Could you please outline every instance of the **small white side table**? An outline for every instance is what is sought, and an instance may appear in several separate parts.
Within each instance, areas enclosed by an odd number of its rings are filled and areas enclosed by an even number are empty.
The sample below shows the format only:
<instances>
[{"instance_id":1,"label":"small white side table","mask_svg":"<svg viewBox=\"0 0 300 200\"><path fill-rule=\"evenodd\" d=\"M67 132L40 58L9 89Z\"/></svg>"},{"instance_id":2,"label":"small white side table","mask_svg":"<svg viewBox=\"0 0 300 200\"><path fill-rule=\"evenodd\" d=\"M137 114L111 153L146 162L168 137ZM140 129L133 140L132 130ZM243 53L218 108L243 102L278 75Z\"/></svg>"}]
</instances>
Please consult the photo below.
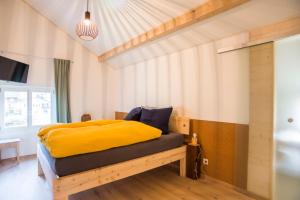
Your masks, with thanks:
<instances>
[{"instance_id":1,"label":"small white side table","mask_svg":"<svg viewBox=\"0 0 300 200\"><path fill-rule=\"evenodd\" d=\"M18 163L19 161L19 149L20 141L22 141L18 138L14 139L0 139L0 161L1 159L1 150L7 148L15 148L16 152L16 156Z\"/></svg>"}]
</instances>

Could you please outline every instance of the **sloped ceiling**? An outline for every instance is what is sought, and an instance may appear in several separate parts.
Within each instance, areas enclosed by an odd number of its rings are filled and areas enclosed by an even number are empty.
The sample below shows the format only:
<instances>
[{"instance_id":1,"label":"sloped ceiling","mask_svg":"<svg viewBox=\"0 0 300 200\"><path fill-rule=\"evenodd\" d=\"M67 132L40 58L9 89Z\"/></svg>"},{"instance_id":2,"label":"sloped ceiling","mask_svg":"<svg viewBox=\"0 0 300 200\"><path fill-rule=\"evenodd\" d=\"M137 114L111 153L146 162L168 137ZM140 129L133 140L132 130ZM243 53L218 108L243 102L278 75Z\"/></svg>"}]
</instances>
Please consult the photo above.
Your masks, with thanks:
<instances>
[{"instance_id":1,"label":"sloped ceiling","mask_svg":"<svg viewBox=\"0 0 300 200\"><path fill-rule=\"evenodd\" d=\"M91 11L92 18L98 25L99 31L100 33L98 38L93 41L79 41L93 52L98 55L135 37L160 24L186 12L198 5L200 5L208 0L90 0L89 10ZM82 20L86 9L86 0L24 0L38 11L56 24L73 37L79 40L75 33L75 25Z\"/></svg>"},{"instance_id":2,"label":"sloped ceiling","mask_svg":"<svg viewBox=\"0 0 300 200\"><path fill-rule=\"evenodd\" d=\"M83 17L86 7L86 0L24 0L28 3L42 14L48 18L97 55L99 55L119 45L120 45L160 24L186 12L193 8L202 4L208 0L90 0L90 9L92 13L92 18L98 24L100 33L96 40L88 42L80 40L75 34L75 26ZM244 4L231 10L219 15L198 23L157 40L119 55L109 60L110 63L117 64L122 63L123 66L131 63L136 62L153 57L162 55L219 39L256 28L294 17L300 16L300 0L252 0Z\"/></svg>"},{"instance_id":3,"label":"sloped ceiling","mask_svg":"<svg viewBox=\"0 0 300 200\"><path fill-rule=\"evenodd\" d=\"M108 62L113 66L125 66L143 61L149 59L178 51L198 45L218 40L223 38L230 37L237 34L240 36L245 37L246 34L239 34L242 33L246 33L256 28L261 27L298 16L300 16L300 0L251 0L251 1L224 13L198 23L154 41L141 46L109 59Z\"/></svg>"}]
</instances>

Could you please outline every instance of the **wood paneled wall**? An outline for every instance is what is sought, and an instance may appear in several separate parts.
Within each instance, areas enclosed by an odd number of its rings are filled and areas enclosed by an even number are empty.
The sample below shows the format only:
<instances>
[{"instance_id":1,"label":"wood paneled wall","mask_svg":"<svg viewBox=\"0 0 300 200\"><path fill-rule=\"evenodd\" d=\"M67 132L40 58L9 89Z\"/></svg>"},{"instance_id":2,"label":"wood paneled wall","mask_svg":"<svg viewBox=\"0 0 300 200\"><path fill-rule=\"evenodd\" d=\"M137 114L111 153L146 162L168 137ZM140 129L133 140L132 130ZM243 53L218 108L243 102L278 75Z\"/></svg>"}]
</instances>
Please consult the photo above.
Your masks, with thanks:
<instances>
[{"instance_id":1,"label":"wood paneled wall","mask_svg":"<svg viewBox=\"0 0 300 200\"><path fill-rule=\"evenodd\" d=\"M191 122L191 133L197 133L199 139L199 143L202 145L203 151L203 157L209 159L209 164L203 168L205 174L211 177L221 180L238 187L246 190L247 184L247 175L248 145L249 129L248 125L237 124L220 122L208 121L193 119Z\"/></svg>"},{"instance_id":2,"label":"wood paneled wall","mask_svg":"<svg viewBox=\"0 0 300 200\"><path fill-rule=\"evenodd\" d=\"M203 158L207 158L209 162L208 166L203 166L202 173L209 176L228 183L243 189L247 190L247 177L248 155L248 149L249 127L248 125L220 122L191 119L190 122L190 133L197 133L199 141L203 149ZM126 116L127 112L115 112L115 119L122 119Z\"/></svg>"}]
</instances>

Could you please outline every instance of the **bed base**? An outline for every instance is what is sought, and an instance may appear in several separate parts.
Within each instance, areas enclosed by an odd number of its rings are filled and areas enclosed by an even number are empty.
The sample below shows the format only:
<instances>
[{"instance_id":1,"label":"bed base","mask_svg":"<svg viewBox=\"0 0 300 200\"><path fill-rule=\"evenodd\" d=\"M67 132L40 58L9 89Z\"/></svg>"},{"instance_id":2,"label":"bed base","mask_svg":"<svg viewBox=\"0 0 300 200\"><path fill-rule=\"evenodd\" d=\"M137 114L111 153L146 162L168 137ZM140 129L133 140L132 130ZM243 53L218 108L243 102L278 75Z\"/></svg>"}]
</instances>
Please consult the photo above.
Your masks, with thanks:
<instances>
[{"instance_id":1,"label":"bed base","mask_svg":"<svg viewBox=\"0 0 300 200\"><path fill-rule=\"evenodd\" d=\"M38 175L44 175L47 181L51 187L53 196L53 200L68 200L69 195L70 195L93 188L99 186L115 181L137 174L174 162L180 160L180 176L186 176L186 146L184 146L154 154L142 157L119 163L86 171L70 175L59 177L54 173L50 167L46 158L41 151L40 147L38 146L37 154L38 160Z\"/></svg>"}]
</instances>

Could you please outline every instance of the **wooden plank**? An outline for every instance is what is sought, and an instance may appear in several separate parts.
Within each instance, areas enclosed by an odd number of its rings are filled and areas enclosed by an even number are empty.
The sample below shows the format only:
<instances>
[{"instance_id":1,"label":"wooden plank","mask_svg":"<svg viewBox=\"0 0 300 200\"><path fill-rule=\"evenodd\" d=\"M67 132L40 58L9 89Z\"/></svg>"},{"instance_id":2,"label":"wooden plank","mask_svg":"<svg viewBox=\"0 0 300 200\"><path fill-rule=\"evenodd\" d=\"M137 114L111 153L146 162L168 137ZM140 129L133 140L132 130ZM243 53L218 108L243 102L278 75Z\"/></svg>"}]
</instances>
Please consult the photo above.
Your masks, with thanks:
<instances>
[{"instance_id":1,"label":"wooden plank","mask_svg":"<svg viewBox=\"0 0 300 200\"><path fill-rule=\"evenodd\" d=\"M54 186L55 182L57 178L57 177L52 170L47 160L42 152L42 151L38 145L37 148L37 154L39 166L42 168L40 170L38 167L38 175L43 174L45 175L47 181L51 187L52 189Z\"/></svg>"},{"instance_id":2,"label":"wooden plank","mask_svg":"<svg viewBox=\"0 0 300 200\"><path fill-rule=\"evenodd\" d=\"M249 126L247 125L236 125L235 128L235 144L234 149L235 147L234 165L234 169L233 167L234 172L233 177L233 185L234 185L245 190L246 190L248 177L247 178L248 162L248 153L249 133Z\"/></svg>"},{"instance_id":3,"label":"wooden plank","mask_svg":"<svg viewBox=\"0 0 300 200\"><path fill-rule=\"evenodd\" d=\"M272 199L272 189L273 153L274 109L274 46L272 42L266 44L255 46L250 48L250 107L249 130L248 178L247 190L251 192L269 199Z\"/></svg>"},{"instance_id":4,"label":"wooden plank","mask_svg":"<svg viewBox=\"0 0 300 200\"><path fill-rule=\"evenodd\" d=\"M189 132L190 128L190 119L186 117L182 117L172 116L170 118L170 123L169 128L170 126L170 131L178 133L183 133L181 134L189 135L190 131Z\"/></svg>"},{"instance_id":5,"label":"wooden plank","mask_svg":"<svg viewBox=\"0 0 300 200\"><path fill-rule=\"evenodd\" d=\"M116 111L115 114L115 119L118 120L122 120L126 117L128 113L124 112L120 112Z\"/></svg>"},{"instance_id":6,"label":"wooden plank","mask_svg":"<svg viewBox=\"0 0 300 200\"><path fill-rule=\"evenodd\" d=\"M270 42L274 42L281 39L295 35L300 34L300 16L297 17L289 19L279 22L262 27L254 29L249 31L249 38L245 38L242 40L239 38L241 34L239 34L235 36L236 40L241 40L233 44L228 45L222 47L217 50L217 53L225 53L230 51L234 51L240 49L246 48Z\"/></svg>"},{"instance_id":7,"label":"wooden plank","mask_svg":"<svg viewBox=\"0 0 300 200\"><path fill-rule=\"evenodd\" d=\"M38 175L44 174L52 189L53 195L53 200L63 200L68 199L69 195L95 187L128 177L142 172L162 166L176 161L180 161L180 176L186 176L186 146L184 146L143 157L99 168L78 173L62 177L57 177L50 167L47 160L41 151L40 147L38 146L37 154L38 156ZM179 130L184 128L185 131L189 131L189 126L186 125L190 123L188 118L175 117L175 128L177 125ZM128 113L120 112L115 112L115 118L118 119L123 118Z\"/></svg>"},{"instance_id":8,"label":"wooden plank","mask_svg":"<svg viewBox=\"0 0 300 200\"><path fill-rule=\"evenodd\" d=\"M248 45L256 45L264 43L270 42L290 36L295 35L300 33L300 16L294 18L286 20L266 26L259 28L250 31L250 40Z\"/></svg>"},{"instance_id":9,"label":"wooden plank","mask_svg":"<svg viewBox=\"0 0 300 200\"><path fill-rule=\"evenodd\" d=\"M183 134L185 135L189 135L190 127L190 119L186 117L172 116L170 117L170 121L169 128L170 126L170 131ZM115 114L115 119L117 120L124 119L124 117L129 113L124 112L120 112L116 111Z\"/></svg>"},{"instance_id":10,"label":"wooden plank","mask_svg":"<svg viewBox=\"0 0 300 200\"><path fill-rule=\"evenodd\" d=\"M180 161L180 176L185 176L186 172L186 167L185 169L186 161L186 146L180 147L158 153L127 161L115 164L70 175L61 177L58 177L52 170L47 160L39 147L37 151L38 161L38 174L44 174L52 189L53 197L54 200L67 200L69 195L112 182L118 180L156 168L176 161Z\"/></svg>"},{"instance_id":11,"label":"wooden plank","mask_svg":"<svg viewBox=\"0 0 300 200\"><path fill-rule=\"evenodd\" d=\"M54 180L54 196L58 198L63 197L105 184L128 177L137 174L171 163L180 160L181 165L180 174L181 176L185 176L185 167L186 149L186 145L181 147L166 151L143 157L99 168L79 173L58 178L59 179Z\"/></svg>"},{"instance_id":12,"label":"wooden plank","mask_svg":"<svg viewBox=\"0 0 300 200\"><path fill-rule=\"evenodd\" d=\"M169 165L158 169L149 171L132 177L86 191L72 196L70 199L75 200L159 200L211 200L215 199L230 200L253 200L257 198L250 198L236 191L236 188L222 182L217 181L208 177L196 181L178 176L175 172L175 168ZM50 200L51 196L49 191L49 187L41 182L38 178L31 173L36 167L35 157L22 159L20 165L15 165L15 160L7 160L1 163L1 183L8 184L8 186L18 186L16 187L0 187L1 200Z\"/></svg>"},{"instance_id":13,"label":"wooden plank","mask_svg":"<svg viewBox=\"0 0 300 200\"><path fill-rule=\"evenodd\" d=\"M185 177L186 175L186 153L185 154L180 160L180 176ZM186 147L185 150L186 151Z\"/></svg>"},{"instance_id":14,"label":"wooden plank","mask_svg":"<svg viewBox=\"0 0 300 200\"><path fill-rule=\"evenodd\" d=\"M249 136L248 125L231 123L220 122L200 120L196 119L191 119L191 133L197 133L199 142L202 148L202 157L209 159L209 165L203 165L203 174L207 175L230 184L241 188L246 189L247 183L248 145L248 138Z\"/></svg>"},{"instance_id":15,"label":"wooden plank","mask_svg":"<svg viewBox=\"0 0 300 200\"><path fill-rule=\"evenodd\" d=\"M114 56L121 54L128 50L136 47L159 38L167 34L169 34L190 25L206 19L210 17L214 16L226 11L242 4L250 0L209 0L201 5L187 12L180 16L174 18L146 32L128 41L123 44L104 53L98 57L98 61L102 62Z\"/></svg>"}]
</instances>

